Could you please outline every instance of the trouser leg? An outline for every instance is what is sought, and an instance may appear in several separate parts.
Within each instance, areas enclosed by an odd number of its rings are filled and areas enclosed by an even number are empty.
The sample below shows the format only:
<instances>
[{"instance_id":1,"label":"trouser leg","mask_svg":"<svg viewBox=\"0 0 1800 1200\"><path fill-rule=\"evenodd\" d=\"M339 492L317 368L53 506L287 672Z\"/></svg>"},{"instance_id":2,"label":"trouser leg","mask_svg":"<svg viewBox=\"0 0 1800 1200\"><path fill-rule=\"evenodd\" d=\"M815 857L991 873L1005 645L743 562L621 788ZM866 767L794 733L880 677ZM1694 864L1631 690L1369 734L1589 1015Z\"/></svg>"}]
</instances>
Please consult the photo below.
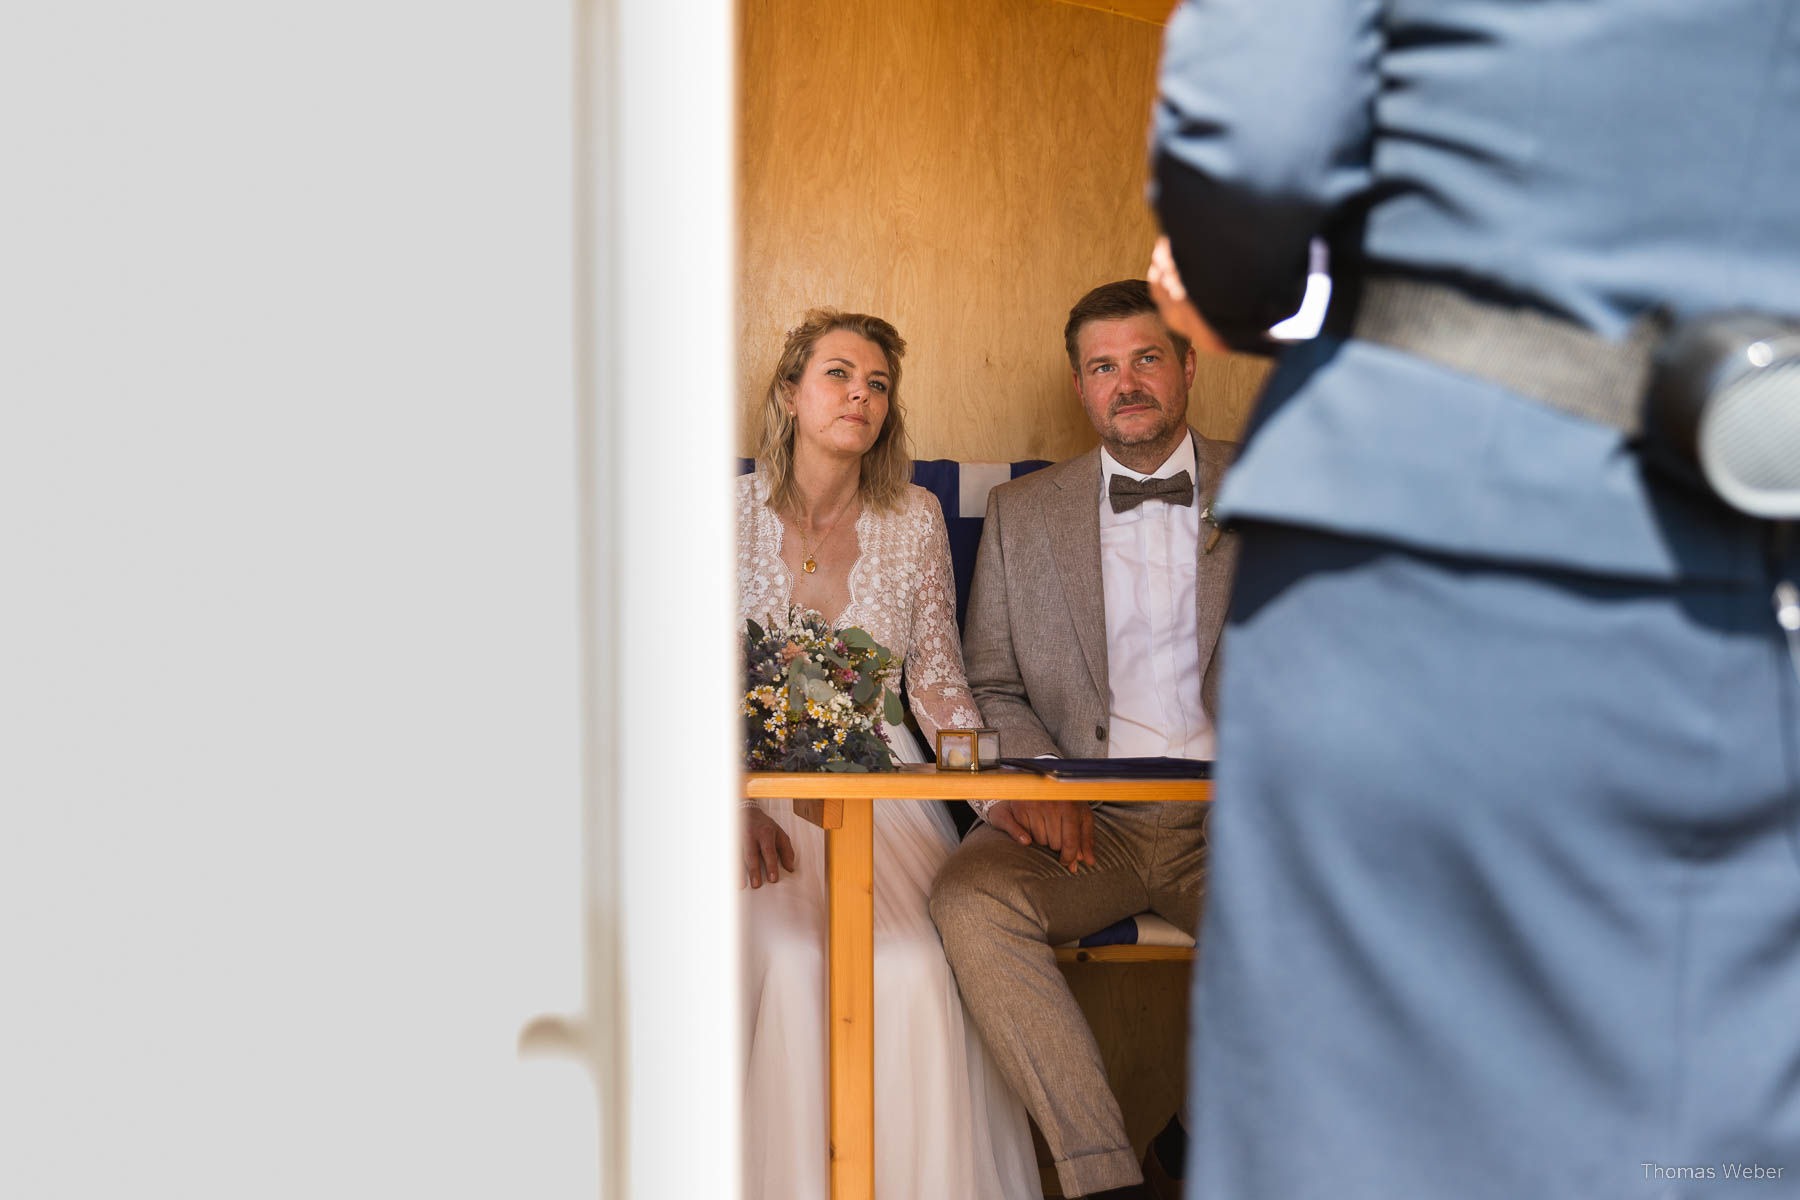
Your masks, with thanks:
<instances>
[{"instance_id":1,"label":"trouser leg","mask_svg":"<svg viewBox=\"0 0 1800 1200\"><path fill-rule=\"evenodd\" d=\"M1044 848L1023 846L992 827L980 825L954 854L934 885L931 909L964 999L996 1062L1044 1132L1065 1194L1073 1196L1136 1183L1142 1178L1092 1034L1056 963L1052 947L1143 910L1149 901L1134 850L1110 823L1097 817L1095 835L1097 865L1072 876Z\"/></svg>"}]
</instances>

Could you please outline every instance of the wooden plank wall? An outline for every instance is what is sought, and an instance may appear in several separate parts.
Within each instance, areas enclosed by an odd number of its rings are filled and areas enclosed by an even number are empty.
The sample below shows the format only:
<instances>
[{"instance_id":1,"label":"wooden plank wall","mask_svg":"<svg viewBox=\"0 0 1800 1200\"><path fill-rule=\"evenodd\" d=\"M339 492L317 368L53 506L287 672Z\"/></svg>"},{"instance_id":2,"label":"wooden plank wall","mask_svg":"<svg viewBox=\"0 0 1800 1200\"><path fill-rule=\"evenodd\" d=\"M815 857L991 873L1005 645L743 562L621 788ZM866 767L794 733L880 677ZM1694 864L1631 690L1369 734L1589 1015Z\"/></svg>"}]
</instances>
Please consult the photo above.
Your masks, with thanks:
<instances>
[{"instance_id":1,"label":"wooden plank wall","mask_svg":"<svg viewBox=\"0 0 1800 1200\"><path fill-rule=\"evenodd\" d=\"M1143 202L1144 146L1162 30L1144 21L1048 0L742 0L740 34L740 400L747 414L765 386L784 332L808 306L823 304L873 312L893 320L910 342L902 391L916 456L975 460L1060 459L1089 449L1096 440L1074 397L1060 335L1068 307L1095 283L1142 274L1155 229ZM1234 437L1266 371L1259 359L1203 357L1189 413L1209 436Z\"/></svg>"}]
</instances>

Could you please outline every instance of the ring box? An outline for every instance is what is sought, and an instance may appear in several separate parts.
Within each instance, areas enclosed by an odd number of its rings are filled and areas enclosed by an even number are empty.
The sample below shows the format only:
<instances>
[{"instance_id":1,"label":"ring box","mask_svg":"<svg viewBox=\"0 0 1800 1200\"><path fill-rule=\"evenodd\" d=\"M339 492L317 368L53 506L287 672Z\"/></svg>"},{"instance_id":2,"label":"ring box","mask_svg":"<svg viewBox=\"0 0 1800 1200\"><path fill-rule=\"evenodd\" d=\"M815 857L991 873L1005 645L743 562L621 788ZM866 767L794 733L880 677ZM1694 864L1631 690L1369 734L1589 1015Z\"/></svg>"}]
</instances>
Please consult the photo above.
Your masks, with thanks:
<instances>
[{"instance_id":1,"label":"ring box","mask_svg":"<svg viewBox=\"0 0 1800 1200\"><path fill-rule=\"evenodd\" d=\"M939 770L955 770L976 771L995 767L1000 756L998 731L990 728L974 729L941 729L936 736L936 765Z\"/></svg>"}]
</instances>

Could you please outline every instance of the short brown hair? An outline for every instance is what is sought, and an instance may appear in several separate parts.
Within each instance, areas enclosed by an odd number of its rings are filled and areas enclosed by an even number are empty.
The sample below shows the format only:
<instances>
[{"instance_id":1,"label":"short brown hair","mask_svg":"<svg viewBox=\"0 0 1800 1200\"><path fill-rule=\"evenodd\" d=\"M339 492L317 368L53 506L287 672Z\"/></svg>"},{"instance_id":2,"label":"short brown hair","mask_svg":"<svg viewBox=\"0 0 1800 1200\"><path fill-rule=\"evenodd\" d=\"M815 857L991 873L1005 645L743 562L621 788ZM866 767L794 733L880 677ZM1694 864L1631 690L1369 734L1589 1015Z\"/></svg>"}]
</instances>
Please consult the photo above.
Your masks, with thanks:
<instances>
[{"instance_id":1,"label":"short brown hair","mask_svg":"<svg viewBox=\"0 0 1800 1200\"><path fill-rule=\"evenodd\" d=\"M1161 317L1145 279L1127 279L1101 285L1088 292L1071 309L1065 327L1065 345L1071 368L1080 373L1077 344L1080 330L1090 321L1123 319L1146 313ZM1178 357L1185 361L1190 347L1189 340L1163 323L1172 341Z\"/></svg>"},{"instance_id":2,"label":"short brown hair","mask_svg":"<svg viewBox=\"0 0 1800 1200\"><path fill-rule=\"evenodd\" d=\"M790 330L762 401L755 459L768 485L770 509L791 511L794 498L792 477L795 424L784 403L786 386L798 383L820 340L834 330L847 330L862 336L882 350L888 368L887 416L874 444L862 458L858 492L865 505L889 512L897 507L912 472L900 396L901 362L907 344L890 322L867 314L843 312L832 308L816 308L807 312L799 325Z\"/></svg>"}]
</instances>

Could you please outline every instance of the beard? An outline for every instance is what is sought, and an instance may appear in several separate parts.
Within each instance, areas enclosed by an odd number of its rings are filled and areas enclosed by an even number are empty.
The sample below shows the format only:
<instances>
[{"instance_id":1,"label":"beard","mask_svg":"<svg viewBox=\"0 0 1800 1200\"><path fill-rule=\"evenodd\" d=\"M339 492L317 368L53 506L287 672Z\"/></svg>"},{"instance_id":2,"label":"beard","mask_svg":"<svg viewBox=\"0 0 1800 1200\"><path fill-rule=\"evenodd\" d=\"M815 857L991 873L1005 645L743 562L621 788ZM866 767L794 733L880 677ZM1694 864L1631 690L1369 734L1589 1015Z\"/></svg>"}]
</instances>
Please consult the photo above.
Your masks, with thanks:
<instances>
[{"instance_id":1,"label":"beard","mask_svg":"<svg viewBox=\"0 0 1800 1200\"><path fill-rule=\"evenodd\" d=\"M1150 392L1136 391L1119 395L1108 408L1107 440L1119 445L1131 446L1158 442L1168 437L1175 425L1175 421L1166 407ZM1155 410L1155 417L1143 413L1142 418L1148 423L1128 433L1120 428L1116 420L1121 409L1145 404Z\"/></svg>"}]
</instances>

